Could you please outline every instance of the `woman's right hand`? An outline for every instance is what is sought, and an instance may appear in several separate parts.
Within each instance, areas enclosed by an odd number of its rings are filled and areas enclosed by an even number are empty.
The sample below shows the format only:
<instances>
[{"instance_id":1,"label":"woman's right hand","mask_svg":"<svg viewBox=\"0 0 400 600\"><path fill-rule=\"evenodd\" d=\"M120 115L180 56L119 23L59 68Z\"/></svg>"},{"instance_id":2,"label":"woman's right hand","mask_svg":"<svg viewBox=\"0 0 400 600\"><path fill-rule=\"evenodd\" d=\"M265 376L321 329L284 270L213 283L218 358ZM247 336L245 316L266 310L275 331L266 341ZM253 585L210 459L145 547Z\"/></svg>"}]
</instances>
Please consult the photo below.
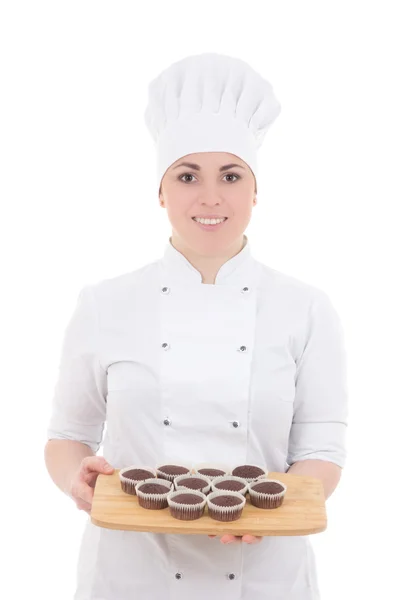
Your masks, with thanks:
<instances>
[{"instance_id":1,"label":"woman's right hand","mask_svg":"<svg viewBox=\"0 0 400 600\"><path fill-rule=\"evenodd\" d=\"M114 468L108 464L104 457L98 456L88 456L83 459L78 470L72 479L70 489L70 495L75 502L79 510L83 510L90 514L96 481L99 474L105 474L109 475L114 472Z\"/></svg>"}]
</instances>

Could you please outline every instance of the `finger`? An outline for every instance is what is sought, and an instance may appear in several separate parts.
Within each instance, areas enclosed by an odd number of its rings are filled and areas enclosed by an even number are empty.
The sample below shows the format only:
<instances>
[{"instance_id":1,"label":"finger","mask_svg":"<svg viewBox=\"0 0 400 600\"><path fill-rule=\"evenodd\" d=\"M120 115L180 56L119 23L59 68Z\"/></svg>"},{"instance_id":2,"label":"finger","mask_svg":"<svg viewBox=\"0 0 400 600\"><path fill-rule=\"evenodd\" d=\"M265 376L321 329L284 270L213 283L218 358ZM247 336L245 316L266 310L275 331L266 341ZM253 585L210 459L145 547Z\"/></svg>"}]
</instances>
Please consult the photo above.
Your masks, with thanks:
<instances>
[{"instance_id":1,"label":"finger","mask_svg":"<svg viewBox=\"0 0 400 600\"><path fill-rule=\"evenodd\" d=\"M241 543L241 537L228 534L222 536L220 541L221 541L222 544Z\"/></svg>"},{"instance_id":2,"label":"finger","mask_svg":"<svg viewBox=\"0 0 400 600\"><path fill-rule=\"evenodd\" d=\"M87 484L91 487L94 488L96 484L97 480L98 477L100 473L98 472L92 471L81 476L80 479L83 483Z\"/></svg>"},{"instance_id":3,"label":"finger","mask_svg":"<svg viewBox=\"0 0 400 600\"><path fill-rule=\"evenodd\" d=\"M81 499L77 499L76 501L76 505L79 510L83 510L89 514L90 514L91 508L91 504L88 503Z\"/></svg>"},{"instance_id":4,"label":"finger","mask_svg":"<svg viewBox=\"0 0 400 600\"><path fill-rule=\"evenodd\" d=\"M108 464L104 457L90 456L86 457L82 460L80 472L82 477L84 477L89 474L96 473L101 473L110 474L115 470L112 466Z\"/></svg>"},{"instance_id":5,"label":"finger","mask_svg":"<svg viewBox=\"0 0 400 600\"><path fill-rule=\"evenodd\" d=\"M108 474L108 475L112 474L114 470L112 466L107 463L103 457L87 457L81 462L81 467L79 472L79 476L80 480L88 484L92 487L94 487L96 483L98 475L101 473Z\"/></svg>"},{"instance_id":6,"label":"finger","mask_svg":"<svg viewBox=\"0 0 400 600\"><path fill-rule=\"evenodd\" d=\"M262 541L262 537L258 536L254 536L247 534L242 537L242 541L245 543L252 544L256 544L261 542Z\"/></svg>"},{"instance_id":7,"label":"finger","mask_svg":"<svg viewBox=\"0 0 400 600\"><path fill-rule=\"evenodd\" d=\"M75 497L76 501L81 500L91 505L93 500L94 490L93 488L86 484L82 484L77 487Z\"/></svg>"}]
</instances>

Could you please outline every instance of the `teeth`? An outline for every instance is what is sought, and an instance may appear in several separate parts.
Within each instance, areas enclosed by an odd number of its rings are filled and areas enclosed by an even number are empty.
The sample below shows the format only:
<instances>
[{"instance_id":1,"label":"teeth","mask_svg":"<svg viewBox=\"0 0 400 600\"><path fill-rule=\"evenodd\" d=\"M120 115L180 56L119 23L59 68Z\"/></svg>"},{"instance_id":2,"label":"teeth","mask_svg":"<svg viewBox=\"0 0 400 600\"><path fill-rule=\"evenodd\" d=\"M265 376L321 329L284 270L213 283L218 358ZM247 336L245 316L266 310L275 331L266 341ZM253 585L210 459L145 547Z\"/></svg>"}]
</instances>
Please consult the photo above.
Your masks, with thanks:
<instances>
[{"instance_id":1,"label":"teeth","mask_svg":"<svg viewBox=\"0 0 400 600\"><path fill-rule=\"evenodd\" d=\"M226 220L226 218L218 219L206 219L194 217L194 220L199 223L209 225L209 224L213 225L218 224Z\"/></svg>"}]
</instances>

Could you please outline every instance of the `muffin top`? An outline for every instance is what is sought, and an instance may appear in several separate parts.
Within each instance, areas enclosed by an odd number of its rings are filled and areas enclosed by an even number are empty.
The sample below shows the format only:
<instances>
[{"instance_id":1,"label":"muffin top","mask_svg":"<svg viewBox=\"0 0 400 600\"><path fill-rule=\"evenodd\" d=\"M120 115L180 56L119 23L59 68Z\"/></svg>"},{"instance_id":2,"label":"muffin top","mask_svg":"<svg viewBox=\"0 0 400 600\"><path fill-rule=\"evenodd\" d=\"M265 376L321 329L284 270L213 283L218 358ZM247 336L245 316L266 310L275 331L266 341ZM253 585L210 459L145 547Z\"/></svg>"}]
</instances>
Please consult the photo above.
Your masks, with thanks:
<instances>
[{"instance_id":1,"label":"muffin top","mask_svg":"<svg viewBox=\"0 0 400 600\"><path fill-rule=\"evenodd\" d=\"M158 470L168 475L177 475L175 476L187 474L191 470L187 468L182 466L174 465L165 465L158 467Z\"/></svg>"},{"instance_id":2,"label":"muffin top","mask_svg":"<svg viewBox=\"0 0 400 600\"><path fill-rule=\"evenodd\" d=\"M131 469L122 474L124 478L125 477L134 480L143 480L151 478L154 478L154 474L147 470L138 468L134 468L136 469Z\"/></svg>"},{"instance_id":3,"label":"muffin top","mask_svg":"<svg viewBox=\"0 0 400 600\"><path fill-rule=\"evenodd\" d=\"M213 477L222 476L226 474L224 470L212 468L200 468L202 469L198 469L198 473L205 476L209 476Z\"/></svg>"},{"instance_id":4,"label":"muffin top","mask_svg":"<svg viewBox=\"0 0 400 600\"><path fill-rule=\"evenodd\" d=\"M172 501L177 503L180 504L184 504L193 505L200 504L203 500L201 497L195 494L185 493L181 493L172 498Z\"/></svg>"},{"instance_id":5,"label":"muffin top","mask_svg":"<svg viewBox=\"0 0 400 600\"><path fill-rule=\"evenodd\" d=\"M260 468L256 466L250 465L242 465L237 467L232 471L232 475L245 478L256 478L262 475L265 475L265 471Z\"/></svg>"},{"instance_id":6,"label":"muffin top","mask_svg":"<svg viewBox=\"0 0 400 600\"><path fill-rule=\"evenodd\" d=\"M194 477L189 477L183 479L178 482L177 483L178 486L184 486L184 487L196 490L200 490L207 487L209 484L205 481L202 479Z\"/></svg>"},{"instance_id":7,"label":"muffin top","mask_svg":"<svg viewBox=\"0 0 400 600\"><path fill-rule=\"evenodd\" d=\"M145 483L140 486L139 491L148 494L164 494L170 491L170 488L164 485L156 483Z\"/></svg>"},{"instance_id":8,"label":"muffin top","mask_svg":"<svg viewBox=\"0 0 400 600\"><path fill-rule=\"evenodd\" d=\"M240 504L244 501L236 496L226 495L220 495L210 499L211 503L216 505L219 506L226 507L235 506Z\"/></svg>"},{"instance_id":9,"label":"muffin top","mask_svg":"<svg viewBox=\"0 0 400 600\"><path fill-rule=\"evenodd\" d=\"M245 484L239 481L235 480L224 480L226 481L221 481L215 484L215 488L222 489L220 490L236 491L244 490Z\"/></svg>"},{"instance_id":10,"label":"muffin top","mask_svg":"<svg viewBox=\"0 0 400 600\"><path fill-rule=\"evenodd\" d=\"M274 482L270 482L266 481L268 482L260 482L256 484L252 487L253 490L259 493L272 494L276 494L281 492L285 489L284 488L281 484Z\"/></svg>"}]
</instances>

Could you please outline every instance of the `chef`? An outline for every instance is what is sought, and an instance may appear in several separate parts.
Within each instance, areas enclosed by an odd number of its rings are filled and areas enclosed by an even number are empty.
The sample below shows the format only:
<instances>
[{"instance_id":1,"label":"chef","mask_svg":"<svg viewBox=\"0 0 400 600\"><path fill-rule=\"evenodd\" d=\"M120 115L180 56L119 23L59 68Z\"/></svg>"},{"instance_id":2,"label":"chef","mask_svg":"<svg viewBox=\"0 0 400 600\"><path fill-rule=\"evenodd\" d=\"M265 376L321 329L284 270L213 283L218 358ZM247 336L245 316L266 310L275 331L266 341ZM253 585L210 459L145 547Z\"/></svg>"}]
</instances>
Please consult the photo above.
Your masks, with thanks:
<instances>
[{"instance_id":1,"label":"chef","mask_svg":"<svg viewBox=\"0 0 400 600\"><path fill-rule=\"evenodd\" d=\"M347 418L346 361L342 325L326 292L273 269L254 258L245 230L257 201L257 152L267 131L281 110L270 83L242 60L215 53L203 53L175 62L150 83L145 121L155 143L157 155L157 188L160 205L166 210L173 229L161 258L132 272L83 287L66 330L48 430L45 460L53 480L76 500L78 484L88 489L95 471L107 473L105 460L114 470L135 464L149 466L172 461L265 465L269 471L298 473L318 477L323 481L326 498L334 491L344 465ZM314 551L307 536L255 537L179 535L113 530L97 527L88 519L82 541L78 564L75 600L206 600L319 600ZM91 506L82 492L79 507ZM102 443L104 458L95 456ZM60 484L62 476L72 487Z\"/></svg>"}]
</instances>

